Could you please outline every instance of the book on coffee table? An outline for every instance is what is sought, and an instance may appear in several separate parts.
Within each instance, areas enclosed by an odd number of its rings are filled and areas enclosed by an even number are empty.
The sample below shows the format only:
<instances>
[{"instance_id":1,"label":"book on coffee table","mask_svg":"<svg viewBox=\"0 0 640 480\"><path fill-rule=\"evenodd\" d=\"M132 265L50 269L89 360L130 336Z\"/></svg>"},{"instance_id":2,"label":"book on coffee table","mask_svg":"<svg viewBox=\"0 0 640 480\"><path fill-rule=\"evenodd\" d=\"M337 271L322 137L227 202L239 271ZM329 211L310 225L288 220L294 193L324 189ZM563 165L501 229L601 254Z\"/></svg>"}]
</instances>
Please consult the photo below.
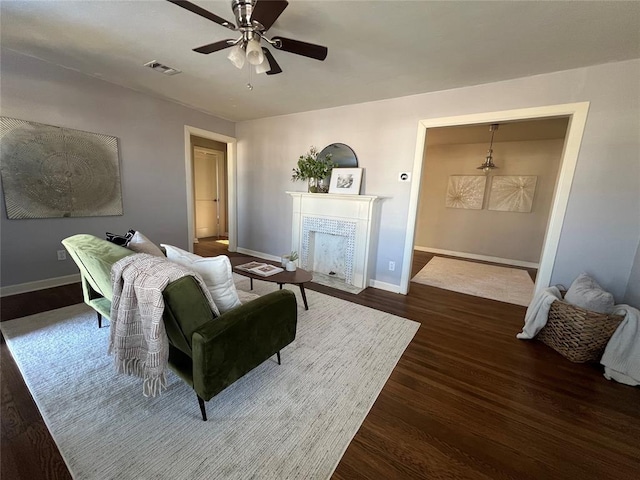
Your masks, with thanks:
<instances>
[{"instance_id":1,"label":"book on coffee table","mask_svg":"<svg viewBox=\"0 0 640 480\"><path fill-rule=\"evenodd\" d=\"M258 275L263 276L268 276L284 271L282 268L269 264L254 261L249 263L236 266L237 269L241 270Z\"/></svg>"}]
</instances>

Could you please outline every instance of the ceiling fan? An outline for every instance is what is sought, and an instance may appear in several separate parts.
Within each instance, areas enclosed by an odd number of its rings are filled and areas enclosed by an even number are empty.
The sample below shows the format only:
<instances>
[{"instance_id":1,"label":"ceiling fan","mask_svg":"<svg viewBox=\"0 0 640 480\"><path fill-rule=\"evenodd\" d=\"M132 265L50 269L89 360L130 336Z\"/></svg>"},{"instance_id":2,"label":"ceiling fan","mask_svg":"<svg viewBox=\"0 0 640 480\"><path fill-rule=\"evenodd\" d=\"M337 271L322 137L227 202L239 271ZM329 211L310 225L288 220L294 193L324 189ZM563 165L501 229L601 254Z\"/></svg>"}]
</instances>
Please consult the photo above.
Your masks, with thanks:
<instances>
[{"instance_id":1,"label":"ceiling fan","mask_svg":"<svg viewBox=\"0 0 640 480\"><path fill-rule=\"evenodd\" d=\"M245 60L256 67L256 72L271 75L281 73L282 70L269 50L259 44L263 40L274 48L280 50L315 59L322 61L326 58L328 51L327 47L277 36L270 38L265 36L266 31L271 27L288 5L288 1L280 0L232 0L231 6L236 19L236 25L186 0L167 0L172 3L231 30L240 32L241 36L236 39L227 39L192 49L197 53L208 54L228 48L233 47L227 58L238 68L243 68Z\"/></svg>"}]
</instances>

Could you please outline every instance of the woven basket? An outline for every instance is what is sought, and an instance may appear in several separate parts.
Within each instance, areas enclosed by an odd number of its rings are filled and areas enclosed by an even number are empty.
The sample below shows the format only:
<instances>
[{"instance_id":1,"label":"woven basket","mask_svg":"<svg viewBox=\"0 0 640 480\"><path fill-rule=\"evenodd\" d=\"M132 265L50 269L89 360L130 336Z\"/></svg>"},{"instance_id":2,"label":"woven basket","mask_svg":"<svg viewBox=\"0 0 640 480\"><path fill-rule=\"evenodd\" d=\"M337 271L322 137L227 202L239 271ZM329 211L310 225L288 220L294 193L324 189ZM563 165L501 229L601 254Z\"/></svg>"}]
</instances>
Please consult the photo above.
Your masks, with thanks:
<instances>
[{"instance_id":1,"label":"woven basket","mask_svg":"<svg viewBox=\"0 0 640 480\"><path fill-rule=\"evenodd\" d=\"M619 315L604 314L590 311L559 300L555 300L551 305L546 326L538 333L537 338L572 362L581 363L595 361L600 359L609 340L624 317Z\"/></svg>"}]
</instances>

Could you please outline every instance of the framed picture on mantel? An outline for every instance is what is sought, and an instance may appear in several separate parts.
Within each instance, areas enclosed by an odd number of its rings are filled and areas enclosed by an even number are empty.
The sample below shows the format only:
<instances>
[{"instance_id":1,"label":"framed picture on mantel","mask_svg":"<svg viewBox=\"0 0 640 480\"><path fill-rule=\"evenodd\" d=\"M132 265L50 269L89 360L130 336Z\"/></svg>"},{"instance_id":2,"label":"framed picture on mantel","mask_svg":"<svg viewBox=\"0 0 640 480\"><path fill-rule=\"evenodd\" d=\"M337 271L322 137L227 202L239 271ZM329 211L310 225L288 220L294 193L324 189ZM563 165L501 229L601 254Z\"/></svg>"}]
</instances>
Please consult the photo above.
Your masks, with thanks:
<instances>
[{"instance_id":1,"label":"framed picture on mantel","mask_svg":"<svg viewBox=\"0 0 640 480\"><path fill-rule=\"evenodd\" d=\"M332 168L329 190L329 194L342 194L359 195L363 172L363 168Z\"/></svg>"}]
</instances>

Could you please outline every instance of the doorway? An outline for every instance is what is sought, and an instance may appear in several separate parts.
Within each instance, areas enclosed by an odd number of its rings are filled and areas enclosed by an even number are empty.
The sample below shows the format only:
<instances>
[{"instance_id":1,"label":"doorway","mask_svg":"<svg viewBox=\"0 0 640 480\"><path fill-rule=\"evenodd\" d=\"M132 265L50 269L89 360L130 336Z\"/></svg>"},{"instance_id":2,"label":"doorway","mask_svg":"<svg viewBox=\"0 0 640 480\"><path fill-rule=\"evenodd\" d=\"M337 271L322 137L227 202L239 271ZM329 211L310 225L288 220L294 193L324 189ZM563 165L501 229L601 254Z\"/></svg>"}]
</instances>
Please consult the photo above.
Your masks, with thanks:
<instances>
[{"instance_id":1,"label":"doorway","mask_svg":"<svg viewBox=\"0 0 640 480\"><path fill-rule=\"evenodd\" d=\"M216 189L214 193L211 186L204 197L210 197L210 203L219 203L212 200L216 198L221 198L221 193L227 208L218 207L214 210L223 212L220 217L214 216L218 235L228 234L228 250L234 253L237 249L237 210L236 187L236 139L228 136L185 125L185 171L186 185L188 250L193 253L193 246L197 238L196 229L196 206L194 154L197 147L204 151L215 152L224 156L224 166L220 175L220 161L216 159L217 181Z\"/></svg>"},{"instance_id":2,"label":"doorway","mask_svg":"<svg viewBox=\"0 0 640 480\"><path fill-rule=\"evenodd\" d=\"M425 120L419 122L410 198L400 291L404 294L408 293L416 233L416 226L424 156L428 129L438 127L442 127L510 122L532 119L567 117L569 121L554 190L549 217L543 243L535 285L535 291L547 287L550 281L574 172L589 105L588 101L580 103L531 108Z\"/></svg>"},{"instance_id":3,"label":"doorway","mask_svg":"<svg viewBox=\"0 0 640 480\"><path fill-rule=\"evenodd\" d=\"M219 239L222 237L227 238L228 234L227 217L226 184L226 165L225 152L218 150L212 150L195 145L193 156L194 188L195 214L195 234L194 243L197 243L199 238L215 237ZM192 138L192 142L197 141Z\"/></svg>"},{"instance_id":4,"label":"doorway","mask_svg":"<svg viewBox=\"0 0 640 480\"><path fill-rule=\"evenodd\" d=\"M460 291L473 292L476 296L497 299L507 298L528 305L535 281L568 124L568 117L502 123L429 128L427 133L414 246L414 264L422 264L421 272L412 273L411 280L442 288L452 287ZM490 147L492 167L483 170ZM477 266L478 262L494 267ZM527 275L512 269L526 270Z\"/></svg>"}]
</instances>

